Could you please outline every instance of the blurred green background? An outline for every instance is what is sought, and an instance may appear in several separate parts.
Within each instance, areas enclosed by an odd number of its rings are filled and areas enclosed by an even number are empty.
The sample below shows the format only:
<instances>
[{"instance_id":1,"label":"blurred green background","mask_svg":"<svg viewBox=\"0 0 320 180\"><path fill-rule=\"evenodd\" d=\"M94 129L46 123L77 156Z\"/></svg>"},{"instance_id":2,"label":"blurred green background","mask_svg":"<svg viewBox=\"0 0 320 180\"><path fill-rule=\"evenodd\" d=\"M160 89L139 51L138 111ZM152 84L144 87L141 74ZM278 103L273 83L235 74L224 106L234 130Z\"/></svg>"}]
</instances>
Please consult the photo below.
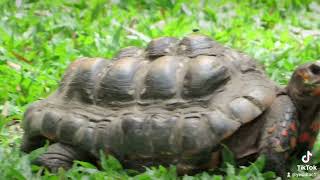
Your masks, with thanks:
<instances>
[{"instance_id":1,"label":"blurred green background","mask_svg":"<svg viewBox=\"0 0 320 180\"><path fill-rule=\"evenodd\" d=\"M71 62L80 57L102 57L111 58L121 48L131 45L143 47L153 38L164 36L173 36L181 38L195 29L199 29L201 33L206 34L224 45L243 51L252 56L264 66L270 78L282 85L286 84L296 66L303 63L320 59L320 2L309 0L200 0L156 0L135 1L127 0L93 0L89 1L83 0L38 0L0 0L0 157L0 175L6 179L62 179L67 177L71 179L105 179L109 178L114 179L173 179L177 178L174 167L167 169L160 167L151 169L140 175L134 172L123 170L115 159L102 157L106 168L99 171L89 164L79 161L72 170L67 172L62 171L55 175L45 171L42 177L43 168L29 165L31 161L41 150L30 155L23 155L18 150L22 134L19 124L26 106L30 103L38 99L44 98L56 89L66 67ZM260 160L250 167L244 168L237 168L228 163L220 170L226 175L226 179L268 178L273 179L272 174L264 174L260 172L264 160ZM222 179L222 176L214 176L209 171L197 175L180 177L182 179ZM319 160L314 163L320 162L319 149L320 143L318 140L314 152Z\"/></svg>"}]
</instances>

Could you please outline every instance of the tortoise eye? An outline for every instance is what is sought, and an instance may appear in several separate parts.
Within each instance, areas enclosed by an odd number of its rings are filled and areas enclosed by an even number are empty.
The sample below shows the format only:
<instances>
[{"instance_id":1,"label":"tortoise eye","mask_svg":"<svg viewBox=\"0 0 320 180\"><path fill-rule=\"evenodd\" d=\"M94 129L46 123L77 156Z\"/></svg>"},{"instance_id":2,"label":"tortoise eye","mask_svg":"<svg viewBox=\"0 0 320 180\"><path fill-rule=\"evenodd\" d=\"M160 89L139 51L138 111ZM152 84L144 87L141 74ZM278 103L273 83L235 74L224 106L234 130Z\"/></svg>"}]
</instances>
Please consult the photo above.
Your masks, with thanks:
<instances>
[{"instance_id":1,"label":"tortoise eye","mask_svg":"<svg viewBox=\"0 0 320 180\"><path fill-rule=\"evenodd\" d=\"M316 65L317 64L312 64L310 67L310 71L315 75L320 75L320 66Z\"/></svg>"}]
</instances>

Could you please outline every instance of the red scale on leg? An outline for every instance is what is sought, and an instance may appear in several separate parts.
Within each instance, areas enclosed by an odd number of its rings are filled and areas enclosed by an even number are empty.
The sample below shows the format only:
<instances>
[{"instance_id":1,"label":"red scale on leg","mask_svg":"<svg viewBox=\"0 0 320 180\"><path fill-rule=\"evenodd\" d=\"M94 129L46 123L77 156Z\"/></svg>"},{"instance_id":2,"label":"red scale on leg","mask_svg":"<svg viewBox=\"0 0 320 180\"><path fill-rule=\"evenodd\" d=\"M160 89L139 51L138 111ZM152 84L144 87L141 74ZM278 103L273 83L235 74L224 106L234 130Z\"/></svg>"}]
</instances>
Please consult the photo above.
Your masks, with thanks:
<instances>
[{"instance_id":1,"label":"red scale on leg","mask_svg":"<svg viewBox=\"0 0 320 180\"><path fill-rule=\"evenodd\" d=\"M310 138L310 137L309 133L305 132L304 132L300 135L299 140L300 143L306 142L309 142Z\"/></svg>"}]
</instances>

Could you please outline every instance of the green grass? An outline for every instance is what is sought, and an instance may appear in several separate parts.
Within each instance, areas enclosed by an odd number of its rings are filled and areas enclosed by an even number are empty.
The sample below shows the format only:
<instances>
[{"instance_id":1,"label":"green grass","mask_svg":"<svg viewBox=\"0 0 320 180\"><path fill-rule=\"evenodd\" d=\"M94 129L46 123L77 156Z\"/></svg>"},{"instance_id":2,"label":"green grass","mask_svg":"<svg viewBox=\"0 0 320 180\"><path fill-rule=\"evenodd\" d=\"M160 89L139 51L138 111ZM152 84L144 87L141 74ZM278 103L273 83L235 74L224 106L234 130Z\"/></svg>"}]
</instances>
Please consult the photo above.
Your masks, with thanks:
<instances>
[{"instance_id":1,"label":"green grass","mask_svg":"<svg viewBox=\"0 0 320 180\"><path fill-rule=\"evenodd\" d=\"M22 155L18 149L21 139L21 131L16 124L22 119L22 115L28 104L40 98L45 98L57 88L59 80L68 64L78 58L82 56L111 58L120 48L131 45L145 46L150 39L162 36L183 37L194 29L200 29L200 32L208 35L224 45L243 51L254 57L263 64L270 78L282 85L286 84L291 74L297 65L320 58L320 2L308 0L263 0L227 1L223 0L209 1L163 0L153 1L149 0L143 1L119 0L110 1L94 0L90 1L82 0L55 1L43 0L17 1L3 0L0 3L0 152L0 175L8 179L39 179L41 168L30 165L30 161L36 155ZM91 165L83 162L78 162L73 169L67 172L62 171L55 175L45 172L42 179L56 179L67 177L74 179L80 178L99 179L106 177L121 179L130 177L136 179L176 179L176 175L174 167L167 169L162 167L149 169L144 173L139 175L122 169L118 163L113 160L103 158L106 164L113 164L108 168L104 168L100 171ZM258 178L264 175L260 172L262 159L254 165L243 170L227 164L222 170L227 173L229 179L233 179L235 175L240 179L250 175ZM195 176L186 176L182 179L221 179L221 176L213 176L209 171ZM315 152L319 158L319 148L315 148ZM320 141L315 144L320 147Z\"/></svg>"}]
</instances>

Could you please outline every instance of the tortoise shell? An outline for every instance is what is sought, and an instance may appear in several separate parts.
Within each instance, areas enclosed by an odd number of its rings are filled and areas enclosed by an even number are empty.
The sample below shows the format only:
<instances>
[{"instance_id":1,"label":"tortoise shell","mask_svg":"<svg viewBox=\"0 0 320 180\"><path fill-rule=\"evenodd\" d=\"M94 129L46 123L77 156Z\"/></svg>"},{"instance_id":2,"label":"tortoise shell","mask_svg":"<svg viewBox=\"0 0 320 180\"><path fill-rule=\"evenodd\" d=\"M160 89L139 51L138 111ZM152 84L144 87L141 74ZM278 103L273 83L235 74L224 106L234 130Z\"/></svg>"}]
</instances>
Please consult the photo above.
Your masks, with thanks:
<instances>
[{"instance_id":1,"label":"tortoise shell","mask_svg":"<svg viewBox=\"0 0 320 180\"><path fill-rule=\"evenodd\" d=\"M30 106L25 114L24 129L29 136L41 135L53 142L65 143L80 148L98 157L99 150L115 156L122 162L132 167L162 164L175 164L185 168L192 168L209 161L214 148L233 134L243 125L255 120L270 106L276 96L277 86L267 78L263 71L252 58L244 54L223 46L206 36L198 34L191 34L181 40L170 37L163 37L151 41L145 50L135 47L129 47L122 50L111 60L100 58L82 58L72 63L65 74L58 90L48 98L37 102Z\"/></svg>"}]
</instances>

